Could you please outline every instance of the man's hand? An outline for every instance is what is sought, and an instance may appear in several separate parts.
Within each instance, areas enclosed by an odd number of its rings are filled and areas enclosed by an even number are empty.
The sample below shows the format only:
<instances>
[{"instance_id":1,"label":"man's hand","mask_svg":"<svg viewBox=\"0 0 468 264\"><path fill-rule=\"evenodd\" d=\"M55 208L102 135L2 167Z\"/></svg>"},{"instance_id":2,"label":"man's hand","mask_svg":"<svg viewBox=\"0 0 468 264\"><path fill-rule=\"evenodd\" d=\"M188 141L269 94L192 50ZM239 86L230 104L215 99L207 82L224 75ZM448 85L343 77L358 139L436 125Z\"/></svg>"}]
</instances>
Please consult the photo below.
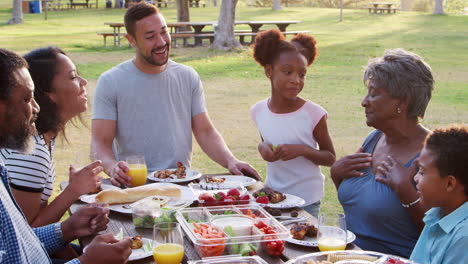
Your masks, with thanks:
<instances>
[{"instance_id":1,"label":"man's hand","mask_svg":"<svg viewBox=\"0 0 468 264\"><path fill-rule=\"evenodd\" d=\"M69 168L69 181L70 183L68 187L74 194L78 197L84 194L90 193L101 185L101 177L98 175L103 171L102 162L98 160L84 167L77 171L72 164Z\"/></svg>"},{"instance_id":2,"label":"man's hand","mask_svg":"<svg viewBox=\"0 0 468 264\"><path fill-rule=\"evenodd\" d=\"M131 238L125 238L120 241L116 239L111 233L103 235L96 236L86 248L86 250L83 255L78 258L82 264L95 263L105 263L114 264L127 263L129 257L132 252L130 246L132 242Z\"/></svg>"},{"instance_id":3,"label":"man's hand","mask_svg":"<svg viewBox=\"0 0 468 264\"><path fill-rule=\"evenodd\" d=\"M358 171L365 168L370 167L372 159L372 155L368 153L364 153L362 148L359 148L357 152L353 154L345 156L333 164L330 171L332 177L335 183L341 183L342 180L353 177L358 177L363 176L363 172Z\"/></svg>"},{"instance_id":4,"label":"man's hand","mask_svg":"<svg viewBox=\"0 0 468 264\"><path fill-rule=\"evenodd\" d=\"M408 186L412 186L413 179L417 171L417 167L416 162L413 162L411 167L409 168L404 167L403 165L399 163L392 157L388 155L387 160L381 162L377 169L377 172L375 176L376 181L383 183L390 187L395 193L399 194L401 190L407 190Z\"/></svg>"},{"instance_id":5,"label":"man's hand","mask_svg":"<svg viewBox=\"0 0 468 264\"><path fill-rule=\"evenodd\" d=\"M277 146L277 148L273 151L274 155L279 157L280 160L287 161L296 158L296 157L305 156L305 154L307 146L299 144L281 144Z\"/></svg>"},{"instance_id":6,"label":"man's hand","mask_svg":"<svg viewBox=\"0 0 468 264\"><path fill-rule=\"evenodd\" d=\"M112 184L119 187L127 186L131 186L131 178L130 176L126 174L129 170L128 164L123 161L119 161L114 164L114 165L110 171L110 175Z\"/></svg>"},{"instance_id":7,"label":"man's hand","mask_svg":"<svg viewBox=\"0 0 468 264\"><path fill-rule=\"evenodd\" d=\"M261 177L258 173L250 164L238 160L234 160L228 163L228 170L234 175L244 175L255 179L259 181L263 181Z\"/></svg>"},{"instance_id":8,"label":"man's hand","mask_svg":"<svg viewBox=\"0 0 468 264\"><path fill-rule=\"evenodd\" d=\"M93 234L106 229L109 221L108 215L109 211L106 204L99 204L91 204L81 208L69 217L66 221L62 222L61 226L63 237L65 242L69 242L77 238Z\"/></svg>"}]
</instances>

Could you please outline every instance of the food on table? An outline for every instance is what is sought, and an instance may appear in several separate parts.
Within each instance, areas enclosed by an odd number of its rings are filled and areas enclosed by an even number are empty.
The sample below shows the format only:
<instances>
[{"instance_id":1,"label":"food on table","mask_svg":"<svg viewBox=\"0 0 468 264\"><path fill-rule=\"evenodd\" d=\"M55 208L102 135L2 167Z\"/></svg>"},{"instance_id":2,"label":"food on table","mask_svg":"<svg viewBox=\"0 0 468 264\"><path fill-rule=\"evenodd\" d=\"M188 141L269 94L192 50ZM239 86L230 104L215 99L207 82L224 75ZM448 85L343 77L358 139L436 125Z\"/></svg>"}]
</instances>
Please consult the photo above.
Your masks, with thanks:
<instances>
[{"instance_id":1,"label":"food on table","mask_svg":"<svg viewBox=\"0 0 468 264\"><path fill-rule=\"evenodd\" d=\"M324 261L313 260L309 260L308 259L307 264L333 264L333 262L328 261L324 260Z\"/></svg>"},{"instance_id":2,"label":"food on table","mask_svg":"<svg viewBox=\"0 0 468 264\"><path fill-rule=\"evenodd\" d=\"M132 243L130 247L132 248L130 249L138 249L142 247L143 246L142 237L140 236L136 236L132 238Z\"/></svg>"},{"instance_id":3,"label":"food on table","mask_svg":"<svg viewBox=\"0 0 468 264\"><path fill-rule=\"evenodd\" d=\"M268 187L265 187L253 193L253 195L255 198L260 197L267 196L269 200L269 202L274 203L278 203L286 199L286 195L285 195L282 193L274 190Z\"/></svg>"},{"instance_id":4,"label":"food on table","mask_svg":"<svg viewBox=\"0 0 468 264\"><path fill-rule=\"evenodd\" d=\"M284 250L284 242L285 241L277 239L279 240L270 241L266 241L261 244L266 250L267 253L272 256L280 256L281 254ZM276 232L272 227L267 225L264 221L260 221L255 224L255 225L263 234L267 235L268 240L279 238L275 234L277 233Z\"/></svg>"},{"instance_id":5,"label":"food on table","mask_svg":"<svg viewBox=\"0 0 468 264\"><path fill-rule=\"evenodd\" d=\"M198 223L192 223L194 227L194 232L200 239L200 244L195 246L198 247L202 257L208 257L219 256L223 254L225 247L224 242L225 244L225 236L223 232L212 226L202 223L196 224Z\"/></svg>"},{"instance_id":6,"label":"food on table","mask_svg":"<svg viewBox=\"0 0 468 264\"><path fill-rule=\"evenodd\" d=\"M238 215L236 216L220 216L212 221L213 226L221 230L226 230L226 227L227 228L232 231L233 235L230 236L247 236L252 234L252 228L254 224L252 219L250 217Z\"/></svg>"},{"instance_id":7,"label":"food on table","mask_svg":"<svg viewBox=\"0 0 468 264\"><path fill-rule=\"evenodd\" d=\"M164 196L168 197L181 198L181 188L174 186L157 186L145 185L147 186L142 186L124 189L125 190L118 190L114 189L110 190L105 190L99 193L95 198L96 202L101 203L114 204L127 203L131 203L150 196Z\"/></svg>"},{"instance_id":8,"label":"food on table","mask_svg":"<svg viewBox=\"0 0 468 264\"><path fill-rule=\"evenodd\" d=\"M146 228L153 228L154 224L161 223L168 223L175 222L175 212L177 211L167 208L165 208L166 204L169 200L169 198L165 199L154 197L143 199L131 205L132 211L133 223L135 227Z\"/></svg>"},{"instance_id":9,"label":"food on table","mask_svg":"<svg viewBox=\"0 0 468 264\"><path fill-rule=\"evenodd\" d=\"M293 212L292 210L290 215L293 217L298 217L299 213L297 210L293 210Z\"/></svg>"},{"instance_id":10,"label":"food on table","mask_svg":"<svg viewBox=\"0 0 468 264\"><path fill-rule=\"evenodd\" d=\"M251 198L249 194L241 195L239 189L233 188L226 193L221 191L215 194L205 193L200 194L198 198L201 206L208 206L227 205L244 204L248 204Z\"/></svg>"},{"instance_id":11,"label":"food on table","mask_svg":"<svg viewBox=\"0 0 468 264\"><path fill-rule=\"evenodd\" d=\"M226 178L220 177L211 176L207 176L205 179L206 183L221 183L225 182Z\"/></svg>"},{"instance_id":12,"label":"food on table","mask_svg":"<svg viewBox=\"0 0 468 264\"><path fill-rule=\"evenodd\" d=\"M290 232L294 239L301 240L303 240L305 236L314 237L318 236L317 235L317 228L313 225L306 223L296 223L290 228Z\"/></svg>"},{"instance_id":13,"label":"food on table","mask_svg":"<svg viewBox=\"0 0 468 264\"><path fill-rule=\"evenodd\" d=\"M405 264L407 263L403 261L395 258L390 258L386 260L384 260L386 261L381 264Z\"/></svg>"},{"instance_id":14,"label":"food on table","mask_svg":"<svg viewBox=\"0 0 468 264\"><path fill-rule=\"evenodd\" d=\"M156 245L153 249L153 255L154 259L157 263L168 264L179 264L182 262L184 255L184 248L182 245L170 243L168 244L164 244Z\"/></svg>"},{"instance_id":15,"label":"food on table","mask_svg":"<svg viewBox=\"0 0 468 264\"><path fill-rule=\"evenodd\" d=\"M376 260L379 258L375 256L356 254L350 254L336 253L332 253L327 256L327 260L333 263L343 260L363 260L371 262L377 261Z\"/></svg>"},{"instance_id":16,"label":"food on table","mask_svg":"<svg viewBox=\"0 0 468 264\"><path fill-rule=\"evenodd\" d=\"M256 255L257 248L254 244L250 243L245 243L239 244L235 243L231 245L230 246L231 250L231 254L239 254L243 256L251 256ZM238 236L236 232L232 226L228 226L224 227L224 230L229 236L234 237Z\"/></svg>"},{"instance_id":17,"label":"food on table","mask_svg":"<svg viewBox=\"0 0 468 264\"><path fill-rule=\"evenodd\" d=\"M256 199L255 201L258 203L264 204L268 204L270 202L268 196L267 197L264 193L260 193Z\"/></svg>"},{"instance_id":18,"label":"food on table","mask_svg":"<svg viewBox=\"0 0 468 264\"><path fill-rule=\"evenodd\" d=\"M157 178L161 179L174 178L175 175L175 179L182 179L186 178L186 168L181 162L177 162L177 168L176 170L172 170L168 169L158 171L154 173L154 177Z\"/></svg>"},{"instance_id":19,"label":"food on table","mask_svg":"<svg viewBox=\"0 0 468 264\"><path fill-rule=\"evenodd\" d=\"M282 214L281 210L276 208L266 207L264 209L273 216L281 216Z\"/></svg>"}]
</instances>

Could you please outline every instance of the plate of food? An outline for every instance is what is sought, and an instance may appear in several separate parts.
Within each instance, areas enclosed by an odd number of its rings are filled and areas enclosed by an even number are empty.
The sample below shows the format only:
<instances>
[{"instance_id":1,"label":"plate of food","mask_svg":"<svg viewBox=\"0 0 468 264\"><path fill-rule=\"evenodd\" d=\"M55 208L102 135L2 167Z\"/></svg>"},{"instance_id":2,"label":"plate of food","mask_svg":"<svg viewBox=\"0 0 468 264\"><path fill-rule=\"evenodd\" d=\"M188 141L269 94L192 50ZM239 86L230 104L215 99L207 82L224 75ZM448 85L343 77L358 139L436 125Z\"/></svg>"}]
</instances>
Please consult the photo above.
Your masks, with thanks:
<instances>
[{"instance_id":1,"label":"plate of food","mask_svg":"<svg viewBox=\"0 0 468 264\"><path fill-rule=\"evenodd\" d=\"M262 206L266 206L272 208L290 208L299 207L305 204L305 200L300 197L291 194L287 194L276 191L268 187L265 187L261 189L254 192L253 195L256 202Z\"/></svg>"},{"instance_id":2,"label":"plate of food","mask_svg":"<svg viewBox=\"0 0 468 264\"><path fill-rule=\"evenodd\" d=\"M152 241L151 239L143 238L140 236L134 236L136 237L132 237L132 242L131 247L132 251L130 255L128 260L131 261L142 259L153 255L152 245ZM123 239L123 232L122 228L121 228L119 233L115 235L116 239L121 240ZM87 251L87 246L83 249L83 253Z\"/></svg>"},{"instance_id":3,"label":"plate of food","mask_svg":"<svg viewBox=\"0 0 468 264\"><path fill-rule=\"evenodd\" d=\"M304 255L290 260L285 263L288 264L334 264L332 263L341 264L361 263L364 264L368 263L387 264L416 264L416 263L407 259L399 257L371 251L359 251L348 250L344 251L329 251L313 253Z\"/></svg>"},{"instance_id":4,"label":"plate of food","mask_svg":"<svg viewBox=\"0 0 468 264\"><path fill-rule=\"evenodd\" d=\"M180 162L177 163L178 168L171 168L152 172L148 174L147 178L152 181L163 182L179 183L192 181L201 177L202 175L200 172L188 169Z\"/></svg>"},{"instance_id":5,"label":"plate of food","mask_svg":"<svg viewBox=\"0 0 468 264\"><path fill-rule=\"evenodd\" d=\"M83 201L83 199L87 199L87 196L90 196L95 195L100 192L104 190L110 190L114 189L115 190L120 189L119 187L109 184L101 184L95 191L88 193L90 194L85 194L80 196L79 199Z\"/></svg>"},{"instance_id":6,"label":"plate of food","mask_svg":"<svg viewBox=\"0 0 468 264\"><path fill-rule=\"evenodd\" d=\"M80 200L86 203L105 203L109 204L109 210L127 214L132 214L132 205L138 201L150 197L168 197L164 204L160 203L162 208L171 207L182 207L186 204L189 204L197 198L190 188L171 183L155 183L131 188L121 189L120 188L101 191L100 193L92 195L88 195L80 197Z\"/></svg>"},{"instance_id":7,"label":"plate of food","mask_svg":"<svg viewBox=\"0 0 468 264\"><path fill-rule=\"evenodd\" d=\"M285 226L290 229L291 236L293 237L286 239L286 241L295 244L305 246L318 247L317 234L317 227L313 224L306 222L298 222L300 223L286 224ZM347 231L347 243L352 243L356 238L355 234L348 230Z\"/></svg>"},{"instance_id":8,"label":"plate of food","mask_svg":"<svg viewBox=\"0 0 468 264\"><path fill-rule=\"evenodd\" d=\"M228 189L236 186L240 182L243 186L247 187L252 185L256 183L257 181L253 178L241 175L219 175L215 176L206 176L201 179L199 183L201 188L208 189Z\"/></svg>"}]
</instances>

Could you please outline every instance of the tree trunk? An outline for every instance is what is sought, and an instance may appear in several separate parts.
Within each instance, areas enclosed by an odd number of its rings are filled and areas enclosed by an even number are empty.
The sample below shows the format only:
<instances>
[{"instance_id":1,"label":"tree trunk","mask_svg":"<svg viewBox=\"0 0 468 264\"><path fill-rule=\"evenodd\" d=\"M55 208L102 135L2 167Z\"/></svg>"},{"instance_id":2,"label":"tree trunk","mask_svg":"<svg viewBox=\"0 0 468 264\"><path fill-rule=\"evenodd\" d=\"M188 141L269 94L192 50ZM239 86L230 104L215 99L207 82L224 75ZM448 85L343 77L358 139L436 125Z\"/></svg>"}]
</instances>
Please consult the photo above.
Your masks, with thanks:
<instances>
[{"instance_id":1,"label":"tree trunk","mask_svg":"<svg viewBox=\"0 0 468 264\"><path fill-rule=\"evenodd\" d=\"M215 7L217 7L217 0L212 0L212 5Z\"/></svg>"},{"instance_id":2,"label":"tree trunk","mask_svg":"<svg viewBox=\"0 0 468 264\"><path fill-rule=\"evenodd\" d=\"M177 17L177 21L180 22L188 22L190 21L189 6L189 1L187 0L176 0ZM183 27L177 28L176 32L177 31L190 31L191 29L188 25L187 27Z\"/></svg>"},{"instance_id":3,"label":"tree trunk","mask_svg":"<svg viewBox=\"0 0 468 264\"><path fill-rule=\"evenodd\" d=\"M19 24L23 23L22 4L22 0L13 0L12 18L6 23L11 24Z\"/></svg>"},{"instance_id":4,"label":"tree trunk","mask_svg":"<svg viewBox=\"0 0 468 264\"><path fill-rule=\"evenodd\" d=\"M215 37L213 45L214 48L222 50L230 50L234 48L242 48L242 46L237 40L234 35L234 29L235 13L236 5L238 0L222 0L220 11L220 14L218 20L218 24L215 28Z\"/></svg>"},{"instance_id":5,"label":"tree trunk","mask_svg":"<svg viewBox=\"0 0 468 264\"><path fill-rule=\"evenodd\" d=\"M114 3L114 8L120 8L120 0L115 0Z\"/></svg>"},{"instance_id":6,"label":"tree trunk","mask_svg":"<svg viewBox=\"0 0 468 264\"><path fill-rule=\"evenodd\" d=\"M281 0L273 0L273 5L272 9L275 11L283 10L282 9L281 4Z\"/></svg>"},{"instance_id":7,"label":"tree trunk","mask_svg":"<svg viewBox=\"0 0 468 264\"><path fill-rule=\"evenodd\" d=\"M434 14L444 14L443 4L443 0L435 0L435 5Z\"/></svg>"}]
</instances>

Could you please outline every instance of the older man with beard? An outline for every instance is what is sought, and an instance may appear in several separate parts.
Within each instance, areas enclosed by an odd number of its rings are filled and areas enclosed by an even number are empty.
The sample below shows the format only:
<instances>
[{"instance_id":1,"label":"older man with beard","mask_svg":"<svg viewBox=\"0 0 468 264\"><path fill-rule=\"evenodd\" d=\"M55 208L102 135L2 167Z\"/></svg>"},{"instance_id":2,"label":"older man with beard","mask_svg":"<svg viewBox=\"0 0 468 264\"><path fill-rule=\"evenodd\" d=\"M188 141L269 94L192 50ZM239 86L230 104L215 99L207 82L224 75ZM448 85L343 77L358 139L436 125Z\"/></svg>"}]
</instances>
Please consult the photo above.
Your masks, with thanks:
<instances>
[{"instance_id":1,"label":"older man with beard","mask_svg":"<svg viewBox=\"0 0 468 264\"><path fill-rule=\"evenodd\" d=\"M127 39L136 50L136 57L121 64L102 74L98 82L95 94L92 120L92 151L97 153L102 161L105 169L115 185L131 185L130 178L126 173L129 169L124 160L129 156L136 154L144 155L150 171L177 167L179 161L186 166L190 166L192 150L192 132L204 152L213 160L234 174L245 174L261 180L257 172L248 164L237 159L227 147L222 137L213 125L207 113L202 85L198 74L191 68L168 59L171 45L171 40L164 17L157 8L152 5L143 2L130 7L125 14L125 25L127 32Z\"/></svg>"},{"instance_id":2,"label":"older man with beard","mask_svg":"<svg viewBox=\"0 0 468 264\"><path fill-rule=\"evenodd\" d=\"M61 249L71 241L79 237L94 234L105 229L109 220L107 217L108 209L97 206L84 207L62 223L57 223L38 228L31 229L23 214L14 200L9 187L7 171L4 166L0 164L0 259L0 263L31 263L35 264L50 263L49 254ZM0 49L0 148L9 148L24 151L28 151L33 144L29 144L32 135L35 131L34 121L40 109L34 99L34 84L28 71L26 61L15 53L4 49ZM125 263L130 255L131 238L119 241L111 234L96 237L88 247L86 253L68 263Z\"/></svg>"}]
</instances>

